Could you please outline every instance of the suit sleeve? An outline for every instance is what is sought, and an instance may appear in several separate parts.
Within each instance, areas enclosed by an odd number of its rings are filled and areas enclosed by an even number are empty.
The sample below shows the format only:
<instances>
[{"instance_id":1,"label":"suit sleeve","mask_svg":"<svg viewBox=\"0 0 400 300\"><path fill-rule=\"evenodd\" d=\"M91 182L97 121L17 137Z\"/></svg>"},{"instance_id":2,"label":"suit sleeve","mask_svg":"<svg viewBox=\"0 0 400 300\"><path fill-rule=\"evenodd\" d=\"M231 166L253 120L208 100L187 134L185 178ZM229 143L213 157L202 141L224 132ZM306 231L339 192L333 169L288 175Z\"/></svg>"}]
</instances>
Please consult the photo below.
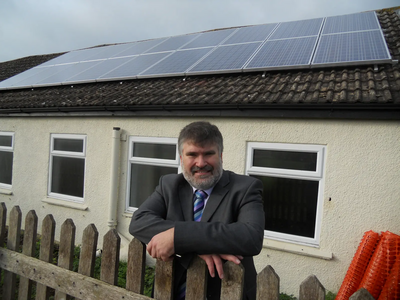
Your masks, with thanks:
<instances>
[{"instance_id":1,"label":"suit sleeve","mask_svg":"<svg viewBox=\"0 0 400 300\"><path fill-rule=\"evenodd\" d=\"M262 199L262 193L263 187L261 182L253 178L247 178L250 182L245 190L239 203L239 207L232 207L228 208L238 210L233 214L238 216L234 222L230 223L217 222L213 221L209 222L175 222L175 251L179 254L184 254L194 252L200 254L210 254L214 253L250 256L256 255L261 251L262 247L264 232L264 224L265 220Z\"/></svg>"},{"instance_id":2,"label":"suit sleeve","mask_svg":"<svg viewBox=\"0 0 400 300\"><path fill-rule=\"evenodd\" d=\"M162 190L162 185L163 179L161 176L159 184L154 191L139 208L133 215L131 221L129 228L129 231L134 237L139 239L142 243L148 244L154 235L174 227L174 222L170 220L166 220L167 210L167 204L166 200L163 195Z\"/></svg>"}]
</instances>

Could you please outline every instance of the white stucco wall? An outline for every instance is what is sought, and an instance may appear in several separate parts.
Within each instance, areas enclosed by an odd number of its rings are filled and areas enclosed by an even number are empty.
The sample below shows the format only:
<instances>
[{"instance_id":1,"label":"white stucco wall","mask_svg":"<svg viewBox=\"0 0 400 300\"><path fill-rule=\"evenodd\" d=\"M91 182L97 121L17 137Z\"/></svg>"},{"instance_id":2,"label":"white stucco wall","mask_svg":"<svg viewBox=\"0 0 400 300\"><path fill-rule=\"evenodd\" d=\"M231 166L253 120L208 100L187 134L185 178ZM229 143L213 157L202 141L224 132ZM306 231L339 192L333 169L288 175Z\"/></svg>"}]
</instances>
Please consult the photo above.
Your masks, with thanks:
<instances>
[{"instance_id":1,"label":"white stucco wall","mask_svg":"<svg viewBox=\"0 0 400 300\"><path fill-rule=\"evenodd\" d=\"M224 136L224 168L243 174L245 170L246 143L250 141L263 142L314 144L327 146L324 189L324 200L320 248L313 248L285 243L265 241L266 246L256 260L258 272L267 265L271 265L280 277L281 291L290 294L298 295L300 283L311 274L315 274L328 291L337 292L353 256L364 233L369 230L400 233L398 218L400 214L400 121L388 121L304 120L211 118L207 119L219 127ZM155 118L62 118L27 117L23 118L0 118L0 131L10 131L15 133L13 180L12 195L7 195L7 190L0 189L0 202L5 202L9 211L15 205L19 205L23 213L23 220L29 210L34 209L39 216L39 225L47 214L53 214L57 224L57 233L66 218L72 218L77 228L76 243L80 244L82 232L87 225L94 222L100 234L99 247L103 244L101 238L109 229L107 225L109 201L112 133L113 127L120 127L123 135L166 137L177 137L181 128L195 119L183 118L177 119ZM50 133L87 134L87 146L85 188L85 210L60 206L49 203L54 201L47 196ZM131 215L125 213L126 179L128 141L121 141L120 178L118 209L118 232L129 239L128 227ZM333 259L326 260L331 254Z\"/></svg>"}]
</instances>

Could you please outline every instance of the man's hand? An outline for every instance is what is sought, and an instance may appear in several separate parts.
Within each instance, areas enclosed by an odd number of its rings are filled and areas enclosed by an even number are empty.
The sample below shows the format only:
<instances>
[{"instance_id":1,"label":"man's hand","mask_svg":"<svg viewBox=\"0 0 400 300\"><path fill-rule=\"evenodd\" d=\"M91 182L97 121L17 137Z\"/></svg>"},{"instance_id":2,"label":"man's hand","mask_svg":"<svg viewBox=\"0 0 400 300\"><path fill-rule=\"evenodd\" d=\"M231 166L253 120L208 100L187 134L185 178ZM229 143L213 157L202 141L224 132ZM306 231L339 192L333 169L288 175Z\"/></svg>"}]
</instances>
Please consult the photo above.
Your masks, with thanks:
<instances>
[{"instance_id":1,"label":"man's hand","mask_svg":"<svg viewBox=\"0 0 400 300\"><path fill-rule=\"evenodd\" d=\"M243 257L238 255L222 254L206 254L204 255L199 255L199 257L205 261L208 267L209 272L211 277L215 277L215 267L216 269L220 279L223 279L224 275L223 268L223 264L222 260L225 260L230 261L236 264L240 264L240 263L243 258Z\"/></svg>"},{"instance_id":2,"label":"man's hand","mask_svg":"<svg viewBox=\"0 0 400 300\"><path fill-rule=\"evenodd\" d=\"M148 244L147 249L148 253L154 258L160 259L164 261L168 261L172 260L173 254L175 253L174 246L174 228L171 228L154 236Z\"/></svg>"}]
</instances>

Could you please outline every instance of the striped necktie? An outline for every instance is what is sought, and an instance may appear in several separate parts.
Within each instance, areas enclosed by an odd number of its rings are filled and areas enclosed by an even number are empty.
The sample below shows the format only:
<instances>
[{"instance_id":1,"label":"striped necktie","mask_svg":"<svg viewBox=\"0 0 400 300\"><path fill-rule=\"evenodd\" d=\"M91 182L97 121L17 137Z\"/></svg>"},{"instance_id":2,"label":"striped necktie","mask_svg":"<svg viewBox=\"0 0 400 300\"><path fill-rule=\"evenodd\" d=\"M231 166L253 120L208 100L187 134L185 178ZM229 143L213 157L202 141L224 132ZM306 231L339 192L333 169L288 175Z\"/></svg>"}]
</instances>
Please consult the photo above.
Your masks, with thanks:
<instances>
[{"instance_id":1,"label":"striped necktie","mask_svg":"<svg viewBox=\"0 0 400 300\"><path fill-rule=\"evenodd\" d=\"M194 221L199 222L201 219L204 207L204 202L208 195L207 194L207 193L202 190L196 190L195 194L194 205Z\"/></svg>"}]
</instances>

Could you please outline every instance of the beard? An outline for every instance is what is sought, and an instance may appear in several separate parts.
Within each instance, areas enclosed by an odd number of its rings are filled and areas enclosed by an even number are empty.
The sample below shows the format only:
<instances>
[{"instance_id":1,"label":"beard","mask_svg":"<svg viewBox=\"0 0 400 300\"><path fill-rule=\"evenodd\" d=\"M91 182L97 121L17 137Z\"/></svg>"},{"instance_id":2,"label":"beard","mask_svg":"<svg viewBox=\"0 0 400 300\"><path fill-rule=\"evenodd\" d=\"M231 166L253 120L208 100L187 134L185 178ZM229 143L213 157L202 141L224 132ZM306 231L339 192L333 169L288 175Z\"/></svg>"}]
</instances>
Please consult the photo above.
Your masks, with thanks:
<instances>
[{"instance_id":1,"label":"beard","mask_svg":"<svg viewBox=\"0 0 400 300\"><path fill-rule=\"evenodd\" d=\"M222 175L223 170L221 161L214 167L207 165L203 168L195 167L190 168L192 169L188 173L182 161L182 169L184 178L188 181L191 186L197 189L202 190L206 190L212 188L220 179ZM203 171L212 172L207 175L196 178L194 173L198 171Z\"/></svg>"}]
</instances>

